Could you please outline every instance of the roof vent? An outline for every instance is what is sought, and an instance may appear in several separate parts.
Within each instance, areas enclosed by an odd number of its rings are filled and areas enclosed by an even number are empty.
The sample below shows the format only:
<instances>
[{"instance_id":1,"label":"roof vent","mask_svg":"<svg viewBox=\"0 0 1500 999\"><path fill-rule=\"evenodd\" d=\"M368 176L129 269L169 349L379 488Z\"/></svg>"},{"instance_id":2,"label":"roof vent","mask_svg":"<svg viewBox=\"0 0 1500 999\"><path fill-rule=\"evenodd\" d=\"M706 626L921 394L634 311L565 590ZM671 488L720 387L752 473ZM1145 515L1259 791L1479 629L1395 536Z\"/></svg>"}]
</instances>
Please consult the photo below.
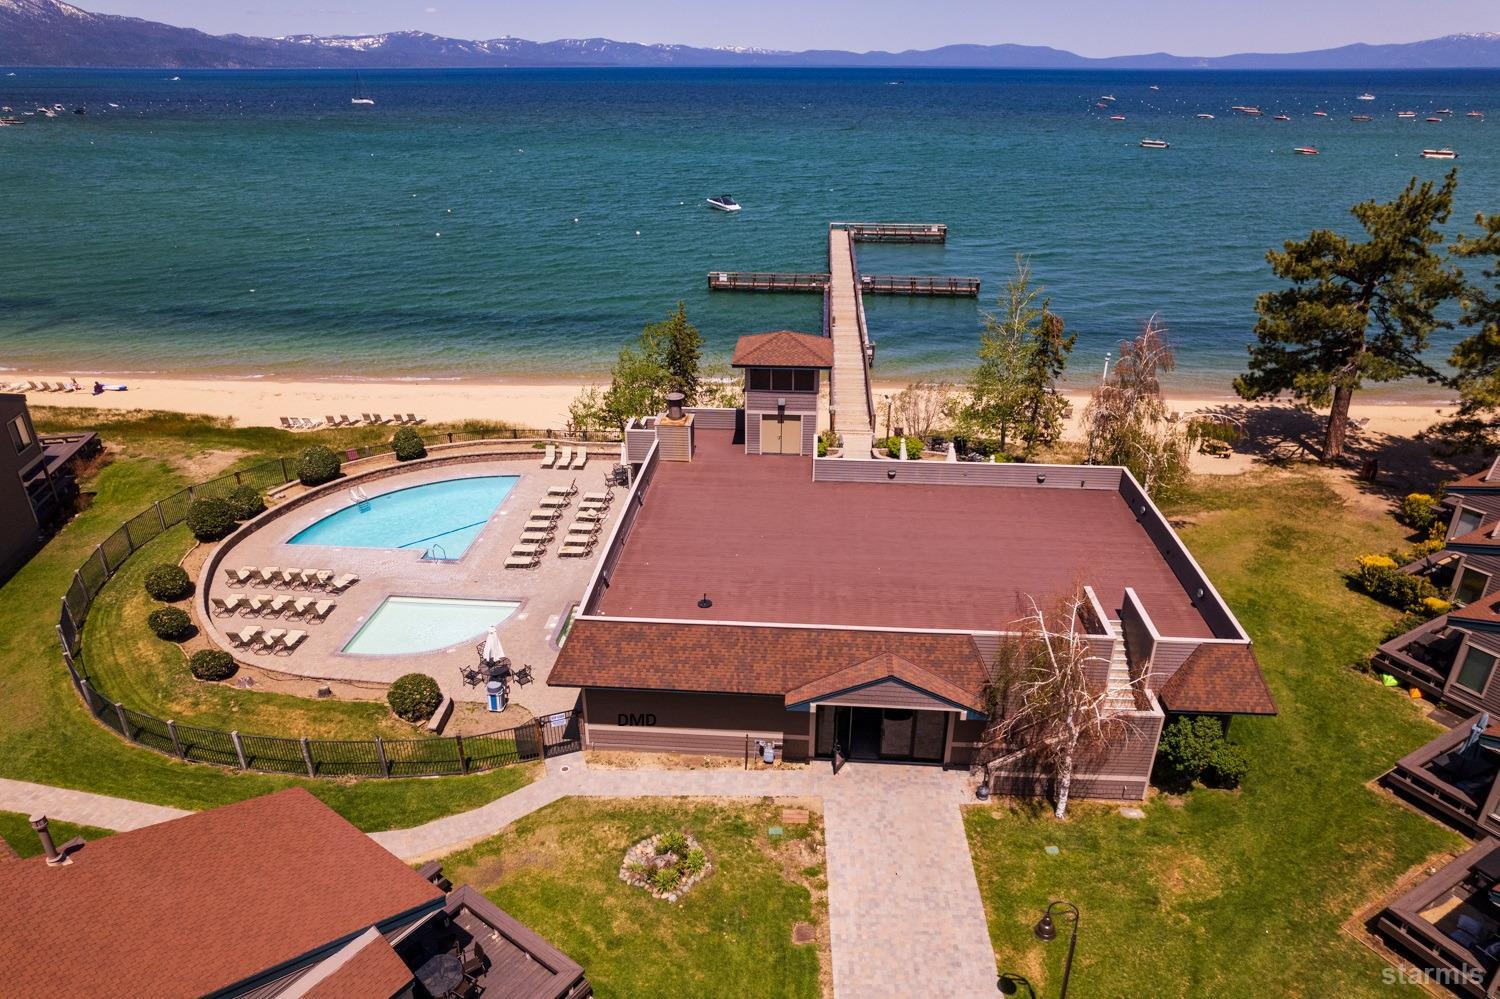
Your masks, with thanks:
<instances>
[{"instance_id":1,"label":"roof vent","mask_svg":"<svg viewBox=\"0 0 1500 999\"><path fill-rule=\"evenodd\" d=\"M51 835L48 818L43 814L31 815L29 821L40 841L48 866L59 866L69 863L68 857L58 850Z\"/></svg>"},{"instance_id":2,"label":"roof vent","mask_svg":"<svg viewBox=\"0 0 1500 999\"><path fill-rule=\"evenodd\" d=\"M671 392L666 395L667 411L667 418L674 421L681 421L683 418L683 404L685 400L685 395L681 392Z\"/></svg>"}]
</instances>

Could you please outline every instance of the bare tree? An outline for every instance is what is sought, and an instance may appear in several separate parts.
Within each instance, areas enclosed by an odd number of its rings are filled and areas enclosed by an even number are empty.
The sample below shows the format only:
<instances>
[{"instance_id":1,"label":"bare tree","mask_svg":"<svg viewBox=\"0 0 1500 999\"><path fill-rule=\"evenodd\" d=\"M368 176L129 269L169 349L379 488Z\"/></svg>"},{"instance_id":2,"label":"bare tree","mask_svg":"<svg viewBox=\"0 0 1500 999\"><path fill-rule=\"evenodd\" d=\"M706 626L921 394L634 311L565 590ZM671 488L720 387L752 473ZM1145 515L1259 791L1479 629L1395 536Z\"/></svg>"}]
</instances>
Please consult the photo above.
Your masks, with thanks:
<instances>
[{"instance_id":1,"label":"bare tree","mask_svg":"<svg viewBox=\"0 0 1500 999\"><path fill-rule=\"evenodd\" d=\"M910 384L894 397L893 403L897 427L902 427L908 435L927 438L935 431L945 428L948 424L957 394L956 388L951 382L923 380Z\"/></svg>"},{"instance_id":2,"label":"bare tree","mask_svg":"<svg viewBox=\"0 0 1500 999\"><path fill-rule=\"evenodd\" d=\"M1012 625L1018 630L1002 637L985 695L989 718L978 757L987 779L1002 765L1021 765L1053 777L1056 789L1055 816L1065 818L1074 776L1079 766L1096 758L1131 729L1127 720L1109 707L1107 683L1109 662L1093 654L1084 634L1083 616L1092 613L1081 590L1077 590L1045 612L1032 596L1024 598L1029 611Z\"/></svg>"},{"instance_id":3,"label":"bare tree","mask_svg":"<svg viewBox=\"0 0 1500 999\"><path fill-rule=\"evenodd\" d=\"M1120 344L1120 359L1107 379L1096 388L1084 412L1091 461L1128 467L1150 495L1157 495L1178 485L1186 475L1189 445L1185 428L1168 412L1161 386L1161 375L1175 369L1175 356L1168 341L1166 327L1153 314L1135 339Z\"/></svg>"}]
</instances>

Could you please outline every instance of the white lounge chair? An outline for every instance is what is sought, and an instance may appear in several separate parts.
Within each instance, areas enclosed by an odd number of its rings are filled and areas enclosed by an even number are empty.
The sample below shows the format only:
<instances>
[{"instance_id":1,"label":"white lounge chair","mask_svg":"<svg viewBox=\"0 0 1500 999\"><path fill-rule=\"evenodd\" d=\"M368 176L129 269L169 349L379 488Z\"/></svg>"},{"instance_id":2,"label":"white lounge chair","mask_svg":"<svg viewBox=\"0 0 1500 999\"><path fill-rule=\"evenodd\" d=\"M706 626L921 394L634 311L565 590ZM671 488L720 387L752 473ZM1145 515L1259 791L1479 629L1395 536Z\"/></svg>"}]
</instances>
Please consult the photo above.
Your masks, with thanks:
<instances>
[{"instance_id":1,"label":"white lounge chair","mask_svg":"<svg viewBox=\"0 0 1500 999\"><path fill-rule=\"evenodd\" d=\"M543 553L543 545L535 543L522 542L514 545L511 554L514 556L537 556Z\"/></svg>"},{"instance_id":2,"label":"white lounge chair","mask_svg":"<svg viewBox=\"0 0 1500 999\"><path fill-rule=\"evenodd\" d=\"M316 570L313 574L313 580L309 585L316 588L325 589L331 584L334 574L329 570Z\"/></svg>"},{"instance_id":3,"label":"white lounge chair","mask_svg":"<svg viewBox=\"0 0 1500 999\"><path fill-rule=\"evenodd\" d=\"M586 466L588 458L588 452L586 446L580 446L576 454L570 467L573 469L581 469Z\"/></svg>"},{"instance_id":4,"label":"white lounge chair","mask_svg":"<svg viewBox=\"0 0 1500 999\"><path fill-rule=\"evenodd\" d=\"M569 505L569 497L548 496L541 499L538 505L543 508L562 509Z\"/></svg>"},{"instance_id":5,"label":"white lounge chair","mask_svg":"<svg viewBox=\"0 0 1500 999\"><path fill-rule=\"evenodd\" d=\"M329 583L327 588L332 592L336 593L340 593L351 586L360 579L356 574L346 573L334 579Z\"/></svg>"},{"instance_id":6,"label":"white lounge chair","mask_svg":"<svg viewBox=\"0 0 1500 999\"><path fill-rule=\"evenodd\" d=\"M251 567L242 567L238 568L226 568L225 570L227 584L231 586L243 586L253 581L255 577L255 569Z\"/></svg>"},{"instance_id":7,"label":"white lounge chair","mask_svg":"<svg viewBox=\"0 0 1500 999\"><path fill-rule=\"evenodd\" d=\"M272 647L272 651L277 654L290 655L307 637L308 632L293 629L287 631L285 635L281 637L278 643Z\"/></svg>"},{"instance_id":8,"label":"white lounge chair","mask_svg":"<svg viewBox=\"0 0 1500 999\"><path fill-rule=\"evenodd\" d=\"M533 568L539 564L540 560L539 556L531 555L512 555L505 560L504 568L509 569L528 569Z\"/></svg>"},{"instance_id":9,"label":"white lounge chair","mask_svg":"<svg viewBox=\"0 0 1500 999\"><path fill-rule=\"evenodd\" d=\"M593 491L585 493L583 497L584 501L608 504L612 502L613 495L611 491Z\"/></svg>"},{"instance_id":10,"label":"white lounge chair","mask_svg":"<svg viewBox=\"0 0 1500 999\"><path fill-rule=\"evenodd\" d=\"M592 540L588 542L570 542L563 545L559 550L559 557L585 557L591 553L594 547Z\"/></svg>"},{"instance_id":11,"label":"white lounge chair","mask_svg":"<svg viewBox=\"0 0 1500 999\"><path fill-rule=\"evenodd\" d=\"M336 602L325 600L315 602L309 619L317 622L321 622L325 620L336 606Z\"/></svg>"},{"instance_id":12,"label":"white lounge chair","mask_svg":"<svg viewBox=\"0 0 1500 999\"><path fill-rule=\"evenodd\" d=\"M286 617L302 619L306 617L309 612L313 609L315 602L313 597L299 597L293 600L291 610L287 613Z\"/></svg>"},{"instance_id":13,"label":"white lounge chair","mask_svg":"<svg viewBox=\"0 0 1500 999\"><path fill-rule=\"evenodd\" d=\"M245 599L242 595L236 594L227 598L223 597L211 597L210 602L213 610L219 617L229 617L235 614Z\"/></svg>"},{"instance_id":14,"label":"white lounge chair","mask_svg":"<svg viewBox=\"0 0 1500 999\"><path fill-rule=\"evenodd\" d=\"M552 444L547 444L541 466L542 468L552 468L556 463L558 455L556 446Z\"/></svg>"},{"instance_id":15,"label":"white lounge chair","mask_svg":"<svg viewBox=\"0 0 1500 999\"><path fill-rule=\"evenodd\" d=\"M576 479L569 484L548 487L548 496L559 497L569 497L573 495L577 492L577 486Z\"/></svg>"},{"instance_id":16,"label":"white lounge chair","mask_svg":"<svg viewBox=\"0 0 1500 999\"><path fill-rule=\"evenodd\" d=\"M277 628L264 631L253 646L253 650L259 653L271 653L286 634L286 630Z\"/></svg>"},{"instance_id":17,"label":"white lounge chair","mask_svg":"<svg viewBox=\"0 0 1500 999\"><path fill-rule=\"evenodd\" d=\"M261 633L262 629L257 626L249 626L229 634L231 641L236 647L247 648L255 641Z\"/></svg>"},{"instance_id":18,"label":"white lounge chair","mask_svg":"<svg viewBox=\"0 0 1500 999\"><path fill-rule=\"evenodd\" d=\"M551 541L553 537L553 532L549 529L539 529L529 529L522 532L520 540L524 543L545 544Z\"/></svg>"},{"instance_id":19,"label":"white lounge chair","mask_svg":"<svg viewBox=\"0 0 1500 999\"><path fill-rule=\"evenodd\" d=\"M249 616L254 616L258 617L268 609L270 602L270 598L263 596L248 596L245 601L244 613Z\"/></svg>"},{"instance_id":20,"label":"white lounge chair","mask_svg":"<svg viewBox=\"0 0 1500 999\"><path fill-rule=\"evenodd\" d=\"M279 616L292 607L293 603L293 598L289 596L274 596L270 600L265 612L273 616Z\"/></svg>"},{"instance_id":21,"label":"white lounge chair","mask_svg":"<svg viewBox=\"0 0 1500 999\"><path fill-rule=\"evenodd\" d=\"M606 519L608 515L607 511L599 508L586 508L579 509L576 515L575 522L601 523Z\"/></svg>"},{"instance_id":22,"label":"white lounge chair","mask_svg":"<svg viewBox=\"0 0 1500 999\"><path fill-rule=\"evenodd\" d=\"M556 468L565 469L570 468L573 454L573 450L571 446L563 446L560 451Z\"/></svg>"},{"instance_id":23,"label":"white lounge chair","mask_svg":"<svg viewBox=\"0 0 1500 999\"><path fill-rule=\"evenodd\" d=\"M279 567L273 566L265 566L257 569L257 579L261 584L269 586L274 586L279 579Z\"/></svg>"}]
</instances>

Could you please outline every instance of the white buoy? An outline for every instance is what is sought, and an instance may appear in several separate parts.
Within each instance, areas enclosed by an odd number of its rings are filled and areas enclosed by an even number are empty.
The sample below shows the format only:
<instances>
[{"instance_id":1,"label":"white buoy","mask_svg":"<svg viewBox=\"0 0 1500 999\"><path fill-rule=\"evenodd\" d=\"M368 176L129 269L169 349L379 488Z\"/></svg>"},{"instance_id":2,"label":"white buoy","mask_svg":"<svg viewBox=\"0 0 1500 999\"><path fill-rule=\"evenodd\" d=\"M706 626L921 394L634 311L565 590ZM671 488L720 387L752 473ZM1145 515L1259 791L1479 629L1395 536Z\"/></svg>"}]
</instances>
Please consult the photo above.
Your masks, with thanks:
<instances>
[{"instance_id":1,"label":"white buoy","mask_svg":"<svg viewBox=\"0 0 1500 999\"><path fill-rule=\"evenodd\" d=\"M436 232L435 235L436 238L440 238L441 234L440 232Z\"/></svg>"},{"instance_id":2,"label":"white buoy","mask_svg":"<svg viewBox=\"0 0 1500 999\"><path fill-rule=\"evenodd\" d=\"M638 238L641 234L640 230L636 230L635 234Z\"/></svg>"}]
</instances>

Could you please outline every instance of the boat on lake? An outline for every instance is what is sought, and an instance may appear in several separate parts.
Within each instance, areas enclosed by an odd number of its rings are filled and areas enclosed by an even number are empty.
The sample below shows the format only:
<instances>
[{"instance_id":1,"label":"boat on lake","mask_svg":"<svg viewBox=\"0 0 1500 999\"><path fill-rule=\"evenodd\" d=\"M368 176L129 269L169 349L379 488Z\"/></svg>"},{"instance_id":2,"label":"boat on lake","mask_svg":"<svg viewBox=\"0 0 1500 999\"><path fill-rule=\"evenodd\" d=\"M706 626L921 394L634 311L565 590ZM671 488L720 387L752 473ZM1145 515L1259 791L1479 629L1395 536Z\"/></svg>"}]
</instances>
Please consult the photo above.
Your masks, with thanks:
<instances>
[{"instance_id":1,"label":"boat on lake","mask_svg":"<svg viewBox=\"0 0 1500 999\"><path fill-rule=\"evenodd\" d=\"M1364 92L1357 97L1357 100L1364 101L1374 101L1376 98L1374 94L1368 92Z\"/></svg>"},{"instance_id":2,"label":"boat on lake","mask_svg":"<svg viewBox=\"0 0 1500 999\"><path fill-rule=\"evenodd\" d=\"M1350 121L1362 123L1373 121L1372 116L1360 114L1361 115L1351 115Z\"/></svg>"},{"instance_id":3,"label":"boat on lake","mask_svg":"<svg viewBox=\"0 0 1500 999\"><path fill-rule=\"evenodd\" d=\"M1287 121L1291 120L1289 115L1282 114L1278 114L1273 117L1273 120L1278 121Z\"/></svg>"},{"instance_id":4,"label":"boat on lake","mask_svg":"<svg viewBox=\"0 0 1500 999\"><path fill-rule=\"evenodd\" d=\"M720 195L707 198L707 202L711 207L724 212L739 212L742 208L733 198L727 195Z\"/></svg>"},{"instance_id":5,"label":"boat on lake","mask_svg":"<svg viewBox=\"0 0 1500 999\"><path fill-rule=\"evenodd\" d=\"M1466 113L1466 117L1477 119L1481 119L1484 117L1484 113L1480 111L1472 111L1472 110Z\"/></svg>"},{"instance_id":6,"label":"boat on lake","mask_svg":"<svg viewBox=\"0 0 1500 999\"><path fill-rule=\"evenodd\" d=\"M1313 146L1299 146L1294 148L1294 153L1298 155L1311 156L1319 155L1319 150Z\"/></svg>"},{"instance_id":7,"label":"boat on lake","mask_svg":"<svg viewBox=\"0 0 1500 999\"><path fill-rule=\"evenodd\" d=\"M1453 150L1449 148L1441 148L1439 149L1423 149L1421 153L1422 158L1426 159L1445 160L1451 160L1456 159L1458 154Z\"/></svg>"},{"instance_id":8,"label":"boat on lake","mask_svg":"<svg viewBox=\"0 0 1500 999\"><path fill-rule=\"evenodd\" d=\"M1199 119L1206 120L1214 120L1215 116L1211 114L1207 113L1200 113L1195 116Z\"/></svg>"},{"instance_id":9,"label":"boat on lake","mask_svg":"<svg viewBox=\"0 0 1500 999\"><path fill-rule=\"evenodd\" d=\"M1313 116L1318 117L1324 118L1328 117L1328 112L1321 110L1316 110L1312 112Z\"/></svg>"},{"instance_id":10,"label":"boat on lake","mask_svg":"<svg viewBox=\"0 0 1500 999\"><path fill-rule=\"evenodd\" d=\"M1444 120L1440 117L1436 116L1429 116L1424 120L1428 123L1440 123Z\"/></svg>"},{"instance_id":11,"label":"boat on lake","mask_svg":"<svg viewBox=\"0 0 1500 999\"><path fill-rule=\"evenodd\" d=\"M1165 140L1152 138L1143 138L1139 144L1141 148L1160 149L1166 149L1170 148L1170 144Z\"/></svg>"},{"instance_id":12,"label":"boat on lake","mask_svg":"<svg viewBox=\"0 0 1500 999\"><path fill-rule=\"evenodd\" d=\"M1417 113L1413 111L1403 111L1396 114L1398 118L1406 119L1415 118Z\"/></svg>"}]
</instances>

